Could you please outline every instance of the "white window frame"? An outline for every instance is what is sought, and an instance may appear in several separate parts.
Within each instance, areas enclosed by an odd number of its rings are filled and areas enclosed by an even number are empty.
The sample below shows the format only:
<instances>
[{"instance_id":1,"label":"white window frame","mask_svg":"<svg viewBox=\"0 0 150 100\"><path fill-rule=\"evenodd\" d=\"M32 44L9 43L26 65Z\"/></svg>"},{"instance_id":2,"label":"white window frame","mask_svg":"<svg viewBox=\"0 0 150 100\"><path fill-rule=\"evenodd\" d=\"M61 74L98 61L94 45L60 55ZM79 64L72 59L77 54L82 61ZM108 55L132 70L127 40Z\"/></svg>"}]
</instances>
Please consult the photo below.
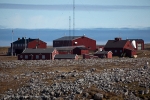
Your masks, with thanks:
<instances>
[{"instance_id":1,"label":"white window frame","mask_svg":"<svg viewBox=\"0 0 150 100\"><path fill-rule=\"evenodd\" d=\"M39 55L36 55L36 59L39 59Z\"/></svg>"},{"instance_id":2,"label":"white window frame","mask_svg":"<svg viewBox=\"0 0 150 100\"><path fill-rule=\"evenodd\" d=\"M45 59L45 55L42 55L42 59Z\"/></svg>"},{"instance_id":3,"label":"white window frame","mask_svg":"<svg viewBox=\"0 0 150 100\"><path fill-rule=\"evenodd\" d=\"M25 59L28 59L28 55L25 55Z\"/></svg>"}]
</instances>

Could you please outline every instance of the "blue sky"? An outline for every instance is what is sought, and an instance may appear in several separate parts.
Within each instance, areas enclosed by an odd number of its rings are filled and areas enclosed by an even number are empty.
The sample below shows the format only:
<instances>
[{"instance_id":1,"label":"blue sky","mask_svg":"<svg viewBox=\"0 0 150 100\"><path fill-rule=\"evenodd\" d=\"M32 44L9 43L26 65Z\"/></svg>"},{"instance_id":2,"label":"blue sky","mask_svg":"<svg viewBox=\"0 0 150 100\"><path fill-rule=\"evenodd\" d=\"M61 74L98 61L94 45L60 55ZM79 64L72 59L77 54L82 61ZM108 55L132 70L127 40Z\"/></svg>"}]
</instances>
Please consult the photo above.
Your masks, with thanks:
<instances>
[{"instance_id":1,"label":"blue sky","mask_svg":"<svg viewBox=\"0 0 150 100\"><path fill-rule=\"evenodd\" d=\"M75 28L122 28L126 27L131 28L141 28L150 27L150 0L75 0ZM57 29L68 29L69 27L69 16L71 16L71 26L72 28L73 16L73 12L72 8L73 0L21 0L0 0L0 28L15 28L36 29L42 28Z\"/></svg>"}]
</instances>

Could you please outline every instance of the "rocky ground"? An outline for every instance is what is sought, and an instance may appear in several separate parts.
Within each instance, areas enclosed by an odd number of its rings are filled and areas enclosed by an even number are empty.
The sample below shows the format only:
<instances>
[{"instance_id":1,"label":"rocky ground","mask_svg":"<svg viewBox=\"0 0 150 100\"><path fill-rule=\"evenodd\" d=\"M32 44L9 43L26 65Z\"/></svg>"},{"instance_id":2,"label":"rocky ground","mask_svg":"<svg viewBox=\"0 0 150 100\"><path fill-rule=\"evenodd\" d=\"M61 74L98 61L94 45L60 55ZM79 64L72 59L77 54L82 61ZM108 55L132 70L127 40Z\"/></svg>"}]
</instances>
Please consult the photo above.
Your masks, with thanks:
<instances>
[{"instance_id":1,"label":"rocky ground","mask_svg":"<svg viewBox=\"0 0 150 100\"><path fill-rule=\"evenodd\" d=\"M37 60L31 61L7 60L9 61L0 60L0 99L9 100L24 100L28 99L37 100L80 100L84 99L87 100L91 99L98 100L150 100L150 68L149 64L150 62L150 58L144 57L142 58L126 58L104 59L97 59L77 60L79 61L71 60L57 60L53 61L47 60Z\"/></svg>"}]
</instances>

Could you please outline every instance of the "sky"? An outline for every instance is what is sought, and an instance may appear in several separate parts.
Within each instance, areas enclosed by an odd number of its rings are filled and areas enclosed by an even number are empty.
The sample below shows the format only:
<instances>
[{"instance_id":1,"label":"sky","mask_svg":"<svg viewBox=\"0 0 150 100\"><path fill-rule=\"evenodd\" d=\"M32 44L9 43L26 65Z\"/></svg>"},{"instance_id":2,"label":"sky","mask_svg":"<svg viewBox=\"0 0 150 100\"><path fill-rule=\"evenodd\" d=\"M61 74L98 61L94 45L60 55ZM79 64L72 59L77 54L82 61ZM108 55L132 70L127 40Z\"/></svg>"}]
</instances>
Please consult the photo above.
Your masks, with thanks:
<instances>
[{"instance_id":1,"label":"sky","mask_svg":"<svg viewBox=\"0 0 150 100\"><path fill-rule=\"evenodd\" d=\"M150 0L75 0L75 28L79 28L77 29L84 28L141 28L150 27ZM16 29L14 28L33 29L68 29L69 27L69 15L70 17L70 26L72 29L73 23L73 0L21 0L0 0L0 28L5 29L5 28L9 28Z\"/></svg>"}]
</instances>

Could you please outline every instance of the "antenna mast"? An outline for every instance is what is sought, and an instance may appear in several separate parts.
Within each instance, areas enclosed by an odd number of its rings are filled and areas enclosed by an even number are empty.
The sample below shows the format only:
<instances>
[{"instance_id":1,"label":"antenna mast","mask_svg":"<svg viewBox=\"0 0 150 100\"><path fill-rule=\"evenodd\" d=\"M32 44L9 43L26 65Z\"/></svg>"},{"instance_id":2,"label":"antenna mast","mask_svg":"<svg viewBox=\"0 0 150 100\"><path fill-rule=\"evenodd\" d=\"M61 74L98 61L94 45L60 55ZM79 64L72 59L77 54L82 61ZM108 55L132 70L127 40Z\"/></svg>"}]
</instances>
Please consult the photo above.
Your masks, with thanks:
<instances>
[{"instance_id":1,"label":"antenna mast","mask_svg":"<svg viewBox=\"0 0 150 100\"><path fill-rule=\"evenodd\" d=\"M70 38L71 30L71 17L69 15L69 36Z\"/></svg>"},{"instance_id":2,"label":"antenna mast","mask_svg":"<svg viewBox=\"0 0 150 100\"><path fill-rule=\"evenodd\" d=\"M73 0L73 38L75 34L75 0Z\"/></svg>"}]
</instances>

